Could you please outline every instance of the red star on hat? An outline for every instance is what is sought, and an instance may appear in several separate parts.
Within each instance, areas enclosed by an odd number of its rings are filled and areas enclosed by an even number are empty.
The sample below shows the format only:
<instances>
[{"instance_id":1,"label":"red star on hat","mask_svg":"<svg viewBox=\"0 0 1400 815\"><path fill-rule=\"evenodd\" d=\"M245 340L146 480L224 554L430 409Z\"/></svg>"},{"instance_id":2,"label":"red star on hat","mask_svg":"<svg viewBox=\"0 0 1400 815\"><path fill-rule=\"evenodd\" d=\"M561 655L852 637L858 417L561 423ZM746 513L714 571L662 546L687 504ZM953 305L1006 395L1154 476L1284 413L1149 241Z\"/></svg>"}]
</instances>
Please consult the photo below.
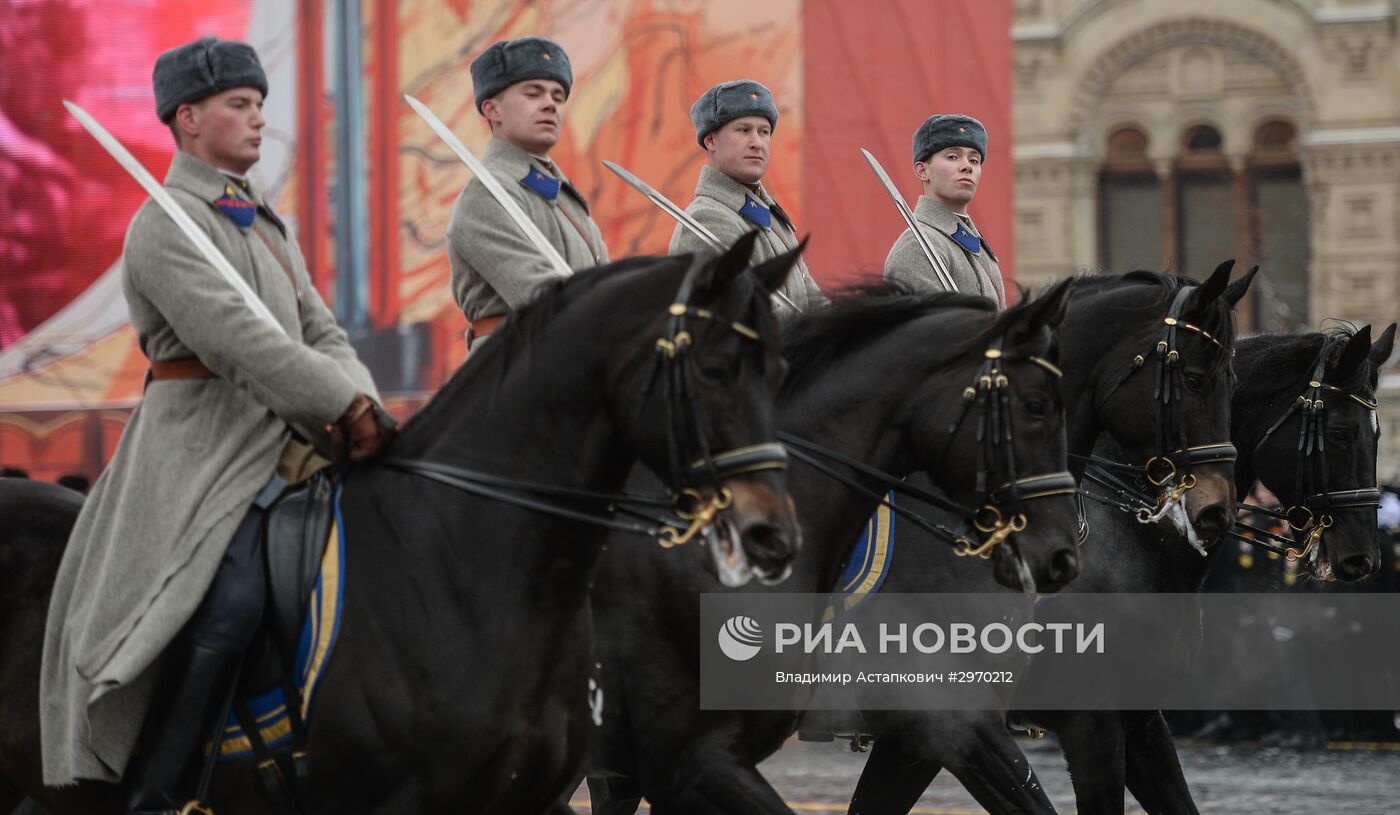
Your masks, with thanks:
<instances>
[{"instance_id":1,"label":"red star on hat","mask_svg":"<svg viewBox=\"0 0 1400 815\"><path fill-rule=\"evenodd\" d=\"M548 52L542 52L542 56L545 61L552 61L552 55Z\"/></svg>"},{"instance_id":2,"label":"red star on hat","mask_svg":"<svg viewBox=\"0 0 1400 815\"><path fill-rule=\"evenodd\" d=\"M966 132L966 128L964 127L959 127L959 131L960 133L964 133Z\"/></svg>"},{"instance_id":3,"label":"red star on hat","mask_svg":"<svg viewBox=\"0 0 1400 815\"><path fill-rule=\"evenodd\" d=\"M759 95L755 92L751 94L751 98L756 101L757 99L758 101Z\"/></svg>"}]
</instances>

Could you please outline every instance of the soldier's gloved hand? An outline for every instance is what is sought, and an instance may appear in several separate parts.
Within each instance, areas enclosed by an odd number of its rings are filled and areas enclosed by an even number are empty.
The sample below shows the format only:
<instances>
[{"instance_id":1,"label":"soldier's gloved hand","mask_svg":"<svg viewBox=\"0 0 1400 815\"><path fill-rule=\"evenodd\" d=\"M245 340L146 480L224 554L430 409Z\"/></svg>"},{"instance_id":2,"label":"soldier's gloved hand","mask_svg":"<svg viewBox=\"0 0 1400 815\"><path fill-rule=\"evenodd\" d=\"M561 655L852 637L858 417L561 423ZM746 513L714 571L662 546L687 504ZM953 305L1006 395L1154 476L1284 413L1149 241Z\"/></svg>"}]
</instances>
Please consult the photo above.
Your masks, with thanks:
<instances>
[{"instance_id":1,"label":"soldier's gloved hand","mask_svg":"<svg viewBox=\"0 0 1400 815\"><path fill-rule=\"evenodd\" d=\"M345 413L332 429L332 446L343 456L354 462L364 461L376 455L392 436L395 423L393 419L383 412L374 401L364 394L357 394Z\"/></svg>"}]
</instances>

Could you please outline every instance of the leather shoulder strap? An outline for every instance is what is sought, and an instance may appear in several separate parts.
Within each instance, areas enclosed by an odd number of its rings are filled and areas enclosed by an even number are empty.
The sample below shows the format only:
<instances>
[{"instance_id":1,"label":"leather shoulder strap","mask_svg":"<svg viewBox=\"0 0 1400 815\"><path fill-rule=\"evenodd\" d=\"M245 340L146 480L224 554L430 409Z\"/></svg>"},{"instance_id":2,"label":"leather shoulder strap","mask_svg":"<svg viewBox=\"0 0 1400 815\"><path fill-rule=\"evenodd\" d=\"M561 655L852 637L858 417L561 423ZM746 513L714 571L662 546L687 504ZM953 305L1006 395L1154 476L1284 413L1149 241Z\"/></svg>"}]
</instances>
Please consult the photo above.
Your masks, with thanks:
<instances>
[{"instance_id":1,"label":"leather shoulder strap","mask_svg":"<svg viewBox=\"0 0 1400 815\"><path fill-rule=\"evenodd\" d=\"M298 316L302 311L303 298L293 270L284 255L279 251L261 228L254 222L252 230L263 242L277 261L287 276L296 299Z\"/></svg>"}]
</instances>

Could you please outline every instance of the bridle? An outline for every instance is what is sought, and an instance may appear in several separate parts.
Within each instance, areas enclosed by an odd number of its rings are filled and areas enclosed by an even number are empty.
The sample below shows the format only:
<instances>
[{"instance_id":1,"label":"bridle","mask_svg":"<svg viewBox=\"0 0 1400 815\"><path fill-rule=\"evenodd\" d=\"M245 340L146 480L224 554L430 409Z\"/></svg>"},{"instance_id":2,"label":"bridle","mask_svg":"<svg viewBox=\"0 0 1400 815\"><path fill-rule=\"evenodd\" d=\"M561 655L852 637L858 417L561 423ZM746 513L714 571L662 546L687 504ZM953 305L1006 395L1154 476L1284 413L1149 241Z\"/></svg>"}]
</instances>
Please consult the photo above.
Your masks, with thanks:
<instances>
[{"instance_id":1,"label":"bridle","mask_svg":"<svg viewBox=\"0 0 1400 815\"><path fill-rule=\"evenodd\" d=\"M1145 354L1136 355L1131 366L1097 402L1096 409L1100 411L1110 398L1136 373L1146 367L1149 359L1155 360L1155 383L1152 399L1155 406L1156 448L1158 452L1140 466L1092 455L1074 457L1086 462L1083 496L1133 514L1143 524L1157 522L1197 484L1191 466L1235 462L1238 450L1229 442L1188 446L1185 429L1182 356L1178 346L1181 330L1189 331L1207 340L1223 353L1230 353L1222 342L1204 329L1180 318L1184 305L1196 286L1183 286L1175 295L1163 320L1158 340ZM1088 533L1081 497L1080 528L1081 539ZM1094 492L1086 488L1091 484L1098 489Z\"/></svg>"},{"instance_id":2,"label":"bridle","mask_svg":"<svg viewBox=\"0 0 1400 815\"><path fill-rule=\"evenodd\" d=\"M1227 534L1284 556L1290 562L1310 556L1320 545L1324 534L1335 523L1331 513L1346 509L1374 509L1380 506L1381 494L1377 487L1329 491L1325 440L1329 422L1323 391L1336 393L1361 405L1374 415L1379 403L1322 381L1332 345L1325 342L1311 366L1311 375L1305 390L1267 430L1254 449L1255 456L1272 435L1296 412L1302 417L1297 446L1297 465L1294 477L1294 496L1299 502L1281 511L1242 503L1239 508L1285 521L1292 530L1305 535L1301 551L1294 548L1295 540L1238 520L1236 525L1256 535L1262 535L1284 546L1278 547L1233 531ZM1324 578L1334 581L1335 575Z\"/></svg>"},{"instance_id":3,"label":"bridle","mask_svg":"<svg viewBox=\"0 0 1400 815\"><path fill-rule=\"evenodd\" d=\"M661 546L669 548L689 542L734 501L725 480L768 470L785 470L788 451L777 442L757 443L714 453L707 436L704 411L696 394L694 357L695 341L691 330L696 320L710 322L750 342L763 342L758 330L689 303L705 259L699 256L686 273L671 305L666 310L662 334L653 345L654 364L639 412L644 412L659 383L662 387L668 427L669 495L661 496L636 493L608 493L507 478L455 466L418 459L384 458L376 463L479 496L555 516L656 539ZM614 514L631 506L643 506L673 512L680 522L629 511L647 523L615 519Z\"/></svg>"},{"instance_id":4,"label":"bridle","mask_svg":"<svg viewBox=\"0 0 1400 815\"><path fill-rule=\"evenodd\" d=\"M1010 357L1002 351L1002 337L991 340L972 384L962 390L960 411L947 430L947 440L931 471L941 467L967 417L976 408L977 465L974 503L969 506L909 484L899 478L822 445L785 433L778 434L796 459L899 514L949 544L957 556L988 558L1013 534L1024 532L1029 524L1023 503L1041 498L1074 494L1078 487L1070 471L1024 476L1019 476L1014 453L1010 401L1010 380L1002 366L1011 361L1029 361L1059 378L1063 374L1057 366L1040 356ZM961 532L920 516L904 505L892 505L886 498L886 491L902 493L962 518ZM833 461L881 485L878 491L826 463Z\"/></svg>"}]
</instances>

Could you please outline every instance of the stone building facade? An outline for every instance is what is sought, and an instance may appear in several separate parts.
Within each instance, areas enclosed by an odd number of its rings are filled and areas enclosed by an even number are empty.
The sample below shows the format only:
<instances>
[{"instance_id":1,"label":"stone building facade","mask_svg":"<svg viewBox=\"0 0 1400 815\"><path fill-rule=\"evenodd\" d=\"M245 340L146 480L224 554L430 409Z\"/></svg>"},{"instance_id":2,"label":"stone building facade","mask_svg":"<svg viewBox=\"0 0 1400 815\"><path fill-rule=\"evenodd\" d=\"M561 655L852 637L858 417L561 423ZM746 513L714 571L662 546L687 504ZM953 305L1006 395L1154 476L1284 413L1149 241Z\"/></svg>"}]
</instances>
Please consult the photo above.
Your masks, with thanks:
<instances>
[{"instance_id":1,"label":"stone building facade","mask_svg":"<svg viewBox=\"0 0 1400 815\"><path fill-rule=\"evenodd\" d=\"M1226 258L1236 258L1241 269L1260 263L1261 279L1240 311L1243 327L1253 331L1315 330L1333 318L1382 327L1400 318L1400 41L1397 37L1399 0L1013 0L1017 278L1032 287L1075 270L1172 269L1201 277ZM1400 389L1400 383L1382 393L1382 479L1400 481Z\"/></svg>"}]
</instances>

